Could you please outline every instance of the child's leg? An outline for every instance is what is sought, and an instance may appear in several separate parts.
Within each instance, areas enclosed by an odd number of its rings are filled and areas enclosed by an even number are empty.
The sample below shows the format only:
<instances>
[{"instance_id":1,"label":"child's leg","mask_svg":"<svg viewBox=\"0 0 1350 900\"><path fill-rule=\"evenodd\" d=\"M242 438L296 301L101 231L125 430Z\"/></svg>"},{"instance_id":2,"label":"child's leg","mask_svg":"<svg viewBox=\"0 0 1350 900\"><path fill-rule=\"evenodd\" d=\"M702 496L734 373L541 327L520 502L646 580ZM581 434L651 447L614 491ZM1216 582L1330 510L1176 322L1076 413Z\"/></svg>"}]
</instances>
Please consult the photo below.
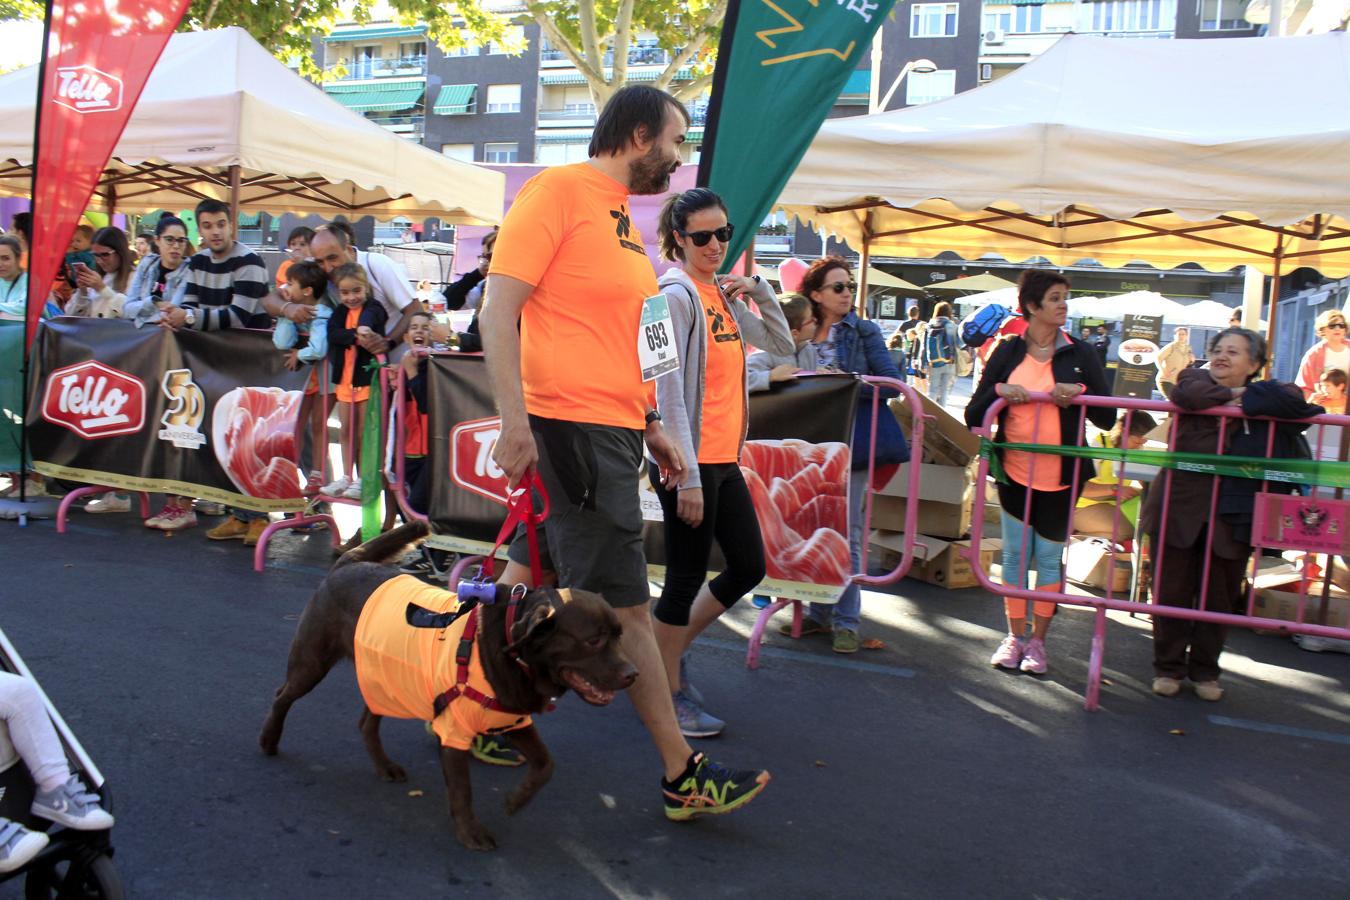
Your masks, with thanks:
<instances>
[{"instance_id":1,"label":"child's leg","mask_svg":"<svg viewBox=\"0 0 1350 900\"><path fill-rule=\"evenodd\" d=\"M50 791L70 780L70 772L62 746L35 686L24 677L0 671L0 720L7 725L11 740L40 790Z\"/></svg>"},{"instance_id":2,"label":"child's leg","mask_svg":"<svg viewBox=\"0 0 1350 900\"><path fill-rule=\"evenodd\" d=\"M361 400L351 404L351 416L349 444L352 460L351 468L359 478L360 475L361 438L363 430L367 401Z\"/></svg>"},{"instance_id":3,"label":"child's leg","mask_svg":"<svg viewBox=\"0 0 1350 900\"><path fill-rule=\"evenodd\" d=\"M337 401L336 407L340 428L339 462L340 466L340 477L350 477L352 473L353 461L350 451L351 445L351 410L352 404L344 401Z\"/></svg>"},{"instance_id":4,"label":"child's leg","mask_svg":"<svg viewBox=\"0 0 1350 900\"><path fill-rule=\"evenodd\" d=\"M309 402L308 415L307 419L311 432L312 460L313 468L322 474L326 474L328 468L327 422L327 408L326 399L321 395L313 395L305 399Z\"/></svg>"}]
</instances>

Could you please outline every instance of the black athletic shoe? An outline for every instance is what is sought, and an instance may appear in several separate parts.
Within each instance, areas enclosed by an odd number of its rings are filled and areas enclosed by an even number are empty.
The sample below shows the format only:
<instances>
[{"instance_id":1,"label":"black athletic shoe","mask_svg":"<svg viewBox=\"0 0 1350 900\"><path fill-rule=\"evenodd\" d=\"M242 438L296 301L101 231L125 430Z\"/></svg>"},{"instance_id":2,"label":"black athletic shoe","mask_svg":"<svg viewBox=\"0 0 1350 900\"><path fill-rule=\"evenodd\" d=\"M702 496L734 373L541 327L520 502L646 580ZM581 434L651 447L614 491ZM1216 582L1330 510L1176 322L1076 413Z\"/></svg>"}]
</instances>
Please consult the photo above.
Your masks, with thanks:
<instances>
[{"instance_id":1,"label":"black athletic shoe","mask_svg":"<svg viewBox=\"0 0 1350 900\"><path fill-rule=\"evenodd\" d=\"M772 778L767 771L731 770L710 760L703 753L697 753L691 759L693 770L682 775L674 783L662 781L666 818L675 821L684 821L703 815L714 815L733 811L745 805L764 789Z\"/></svg>"}]
</instances>

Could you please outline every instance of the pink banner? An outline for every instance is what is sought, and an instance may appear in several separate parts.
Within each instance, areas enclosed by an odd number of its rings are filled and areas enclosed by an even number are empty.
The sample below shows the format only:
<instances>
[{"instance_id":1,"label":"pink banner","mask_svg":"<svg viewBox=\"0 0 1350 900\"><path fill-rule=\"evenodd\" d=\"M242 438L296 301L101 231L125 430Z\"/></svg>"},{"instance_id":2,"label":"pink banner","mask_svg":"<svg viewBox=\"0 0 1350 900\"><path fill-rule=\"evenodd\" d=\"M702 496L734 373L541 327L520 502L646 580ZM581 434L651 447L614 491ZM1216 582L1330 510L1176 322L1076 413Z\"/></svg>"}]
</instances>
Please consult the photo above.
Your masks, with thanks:
<instances>
[{"instance_id":1,"label":"pink banner","mask_svg":"<svg viewBox=\"0 0 1350 900\"><path fill-rule=\"evenodd\" d=\"M1262 493L1258 494L1253 526L1256 543L1261 547L1336 554L1350 554L1350 500L1341 500Z\"/></svg>"}]
</instances>

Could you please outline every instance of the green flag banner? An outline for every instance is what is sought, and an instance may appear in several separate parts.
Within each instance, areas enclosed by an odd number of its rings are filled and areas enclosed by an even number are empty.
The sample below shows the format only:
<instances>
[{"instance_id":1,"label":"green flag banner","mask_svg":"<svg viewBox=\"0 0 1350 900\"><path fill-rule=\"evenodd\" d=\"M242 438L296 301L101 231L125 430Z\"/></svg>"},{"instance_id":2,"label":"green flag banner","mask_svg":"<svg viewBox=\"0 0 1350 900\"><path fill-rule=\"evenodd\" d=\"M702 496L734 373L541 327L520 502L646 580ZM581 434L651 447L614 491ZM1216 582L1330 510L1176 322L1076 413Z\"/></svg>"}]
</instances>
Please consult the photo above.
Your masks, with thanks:
<instances>
[{"instance_id":1,"label":"green flag banner","mask_svg":"<svg viewBox=\"0 0 1350 900\"><path fill-rule=\"evenodd\" d=\"M735 232L723 266L728 269L744 252L848 80L868 50L870 40L894 5L894 0L731 0L723 27L699 168L698 184L716 192L725 200Z\"/></svg>"},{"instance_id":2,"label":"green flag banner","mask_svg":"<svg viewBox=\"0 0 1350 900\"><path fill-rule=\"evenodd\" d=\"M1138 450L1111 448L1014 443L998 443L982 438L981 455L990 461L990 472L1000 481L1006 481L996 450L1013 450L1057 456L1110 460L1202 474L1335 488L1350 488L1350 463L1328 462L1306 459L1278 459L1215 455L1191 452Z\"/></svg>"}]
</instances>

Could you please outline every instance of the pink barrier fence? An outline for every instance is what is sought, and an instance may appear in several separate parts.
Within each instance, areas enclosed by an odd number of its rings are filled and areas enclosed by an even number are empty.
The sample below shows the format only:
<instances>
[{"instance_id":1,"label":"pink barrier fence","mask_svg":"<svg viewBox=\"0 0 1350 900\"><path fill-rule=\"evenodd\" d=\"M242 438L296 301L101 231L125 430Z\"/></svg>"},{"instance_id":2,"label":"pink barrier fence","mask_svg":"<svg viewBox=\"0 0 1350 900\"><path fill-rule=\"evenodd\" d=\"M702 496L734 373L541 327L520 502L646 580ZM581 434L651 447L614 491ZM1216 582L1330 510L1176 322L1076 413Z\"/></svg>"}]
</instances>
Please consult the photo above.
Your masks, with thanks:
<instances>
[{"instance_id":1,"label":"pink barrier fence","mask_svg":"<svg viewBox=\"0 0 1350 900\"><path fill-rule=\"evenodd\" d=\"M1300 582L1293 619L1258 615L1256 577L1262 547L1301 550L1310 553L1328 553L1328 567L1335 567L1335 556L1350 553L1350 501L1341 500L1342 490L1311 485L1302 497L1268 492L1271 481L1263 480L1256 496L1252 535L1253 553L1247 563L1246 614L1207 610L1207 591L1210 581L1214 528L1205 528L1205 561L1201 571L1198 608L1165 605L1139 596L1147 587L1138 574L1148 567L1138 566L1128 596L1117 596L1113 577L1117 558L1127 552L1116 548L1127 541L1137 554L1144 535L1136 536L1120 515L1114 515L1104 598L1056 592L1017 588L994 581L974 550L964 550L981 585L998 596L1087 607L1096 611L1084 708L1093 711L1098 709L1106 640L1106 614L1108 610L1209 622L1221 625L1345 639L1350 639L1350 621L1328 624L1328 604L1322 604L1318 622L1307 621L1311 580L1306 559L1304 575L1290 574ZM1169 402L1083 395L1074 400L1080 429L1090 407L1121 409L1125 418L1123 433L1129 435L1132 418L1140 410L1168 414L1168 451L1175 450L1180 415L1218 418L1218 446L1227 446L1230 430L1252 420L1235 407L1225 406L1186 411ZM1310 426L1306 435L1316 460L1320 450L1333 453L1332 460L1345 459L1346 437L1350 436L1350 415L1323 415L1299 421ZM988 492L989 459L980 459L972 517L972 548L980 547ZM1163 475L1153 467L1128 462L1118 465L1114 502L1118 508L1127 482ZM1000 398L989 409L977 435L992 440L999 414L1008 404ZM1193 511L1212 523L1217 515L1221 476L1215 475L1206 508ZM1297 527L1290 503L1307 508L1311 502L1315 529ZM1146 584L1159 584L1166 573L1160 548L1154 546L1150 556L1155 565ZM1038 415L1058 415L1049 393L1030 394ZM1163 496L1158 544L1165 545L1171 496ZM1032 456L1032 474L1037 464L1060 466L1061 456L1047 453ZM1073 484L1078 484L1082 467L1094 461L1075 457ZM1265 457L1271 460L1276 429L1267 429ZM1076 509L1079 493L1072 487L1071 508ZM1022 509L1020 518L1026 522L1030 508ZM1029 564L1023 548L1022 570ZM1260 419L1272 423L1291 420ZM1282 484L1295 479L1280 477Z\"/></svg>"}]
</instances>

